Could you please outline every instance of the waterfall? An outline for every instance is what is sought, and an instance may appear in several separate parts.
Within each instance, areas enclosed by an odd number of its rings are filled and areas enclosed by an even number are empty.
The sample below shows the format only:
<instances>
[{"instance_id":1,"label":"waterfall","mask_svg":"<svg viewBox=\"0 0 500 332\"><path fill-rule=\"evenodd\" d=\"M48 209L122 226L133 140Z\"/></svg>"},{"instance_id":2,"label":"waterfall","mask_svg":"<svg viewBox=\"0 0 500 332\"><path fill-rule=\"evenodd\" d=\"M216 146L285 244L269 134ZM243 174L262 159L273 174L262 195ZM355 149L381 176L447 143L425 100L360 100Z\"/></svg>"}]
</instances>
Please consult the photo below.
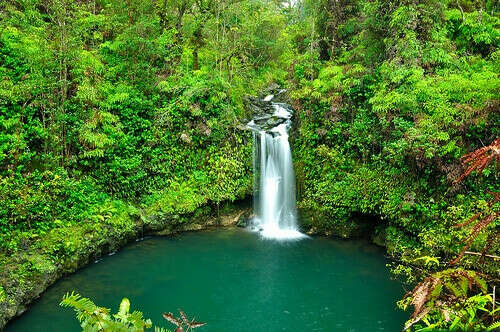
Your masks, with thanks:
<instances>
[{"instance_id":1,"label":"waterfall","mask_svg":"<svg viewBox=\"0 0 500 332\"><path fill-rule=\"evenodd\" d=\"M273 114L257 117L246 125L253 131L254 147L254 215L253 226L260 231L262 236L266 238L285 239L294 239L304 237L297 229L297 215L295 189L295 179L291 151L288 139L288 130L290 129L292 112L286 105L278 103L271 103ZM263 100L269 103L273 96L268 96Z\"/></svg>"}]
</instances>

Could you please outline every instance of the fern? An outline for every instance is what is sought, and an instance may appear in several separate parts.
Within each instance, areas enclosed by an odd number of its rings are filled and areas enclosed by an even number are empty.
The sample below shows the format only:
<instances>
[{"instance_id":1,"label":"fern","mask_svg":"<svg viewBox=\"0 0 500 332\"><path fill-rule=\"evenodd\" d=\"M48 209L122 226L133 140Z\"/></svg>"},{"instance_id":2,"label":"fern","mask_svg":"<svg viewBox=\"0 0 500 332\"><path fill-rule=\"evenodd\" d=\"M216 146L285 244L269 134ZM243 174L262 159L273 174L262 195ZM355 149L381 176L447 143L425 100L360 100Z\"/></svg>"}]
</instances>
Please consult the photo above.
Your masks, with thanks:
<instances>
[{"instance_id":1,"label":"fern","mask_svg":"<svg viewBox=\"0 0 500 332\"><path fill-rule=\"evenodd\" d=\"M81 297L82 296L73 292L70 294L66 294L60 304L61 306L66 307L72 307L76 312L78 321L80 322L82 327L89 326L87 325L96 326L103 326L107 325L104 322L109 319L109 309L99 307L94 304L90 299Z\"/></svg>"},{"instance_id":2,"label":"fern","mask_svg":"<svg viewBox=\"0 0 500 332\"><path fill-rule=\"evenodd\" d=\"M189 320L189 319L185 313L180 309L179 308L180 318L175 317L172 313L163 313L163 317L178 328L174 331L177 332L182 332L186 331L187 332L192 330L203 326L207 324L206 323L198 322L195 321L195 319Z\"/></svg>"},{"instance_id":3,"label":"fern","mask_svg":"<svg viewBox=\"0 0 500 332\"><path fill-rule=\"evenodd\" d=\"M79 136L80 143L86 148L82 155L86 158L96 158L103 157L106 151L113 146L114 142L113 136L121 133L121 129L119 125L119 118L111 113L100 110L94 110L87 122L83 124Z\"/></svg>"},{"instance_id":4,"label":"fern","mask_svg":"<svg viewBox=\"0 0 500 332\"><path fill-rule=\"evenodd\" d=\"M494 311L487 308L494 308L492 295L487 294L487 286L485 282L477 272L460 269L450 269L435 273L427 278L416 286L412 292L408 293L404 299L399 302L399 306L406 310L410 305L414 305L414 312L410 319L405 326L405 330L410 328L420 322L424 323L426 327L416 331L430 331L435 327L443 327L450 323L449 328L462 330L466 327L476 326L473 324L486 324L478 327L487 328L487 322L493 325L495 315ZM471 292L476 292L476 295L469 297Z\"/></svg>"},{"instance_id":5,"label":"fern","mask_svg":"<svg viewBox=\"0 0 500 332\"><path fill-rule=\"evenodd\" d=\"M449 263L452 264L457 264L462 258L472 243L480 233L497 219L499 218L500 214L497 204L500 200L500 193L492 192L493 200L488 203L488 212L479 212L474 215L463 223L455 225L455 228L461 228L469 225L474 224L471 232L466 239L466 243L457 257ZM500 162L500 138L497 138L488 146L483 147L466 155L461 158L462 164L468 168L465 171L455 182L459 183L473 172L475 171L480 175L492 161ZM488 238L487 244L483 250L482 255L483 256L492 244L500 239L499 235L495 235Z\"/></svg>"},{"instance_id":6,"label":"fern","mask_svg":"<svg viewBox=\"0 0 500 332\"><path fill-rule=\"evenodd\" d=\"M74 309L81 326L84 332L142 332L152 327L152 323L150 319L144 319L142 312L138 311L130 312L130 301L126 298L122 299L117 313L112 316L110 314L110 309L99 307L90 300L76 293L72 292L73 293L64 295L60 305L64 307L69 307ZM155 332L170 332L169 330L162 328L155 327Z\"/></svg>"},{"instance_id":7,"label":"fern","mask_svg":"<svg viewBox=\"0 0 500 332\"><path fill-rule=\"evenodd\" d=\"M170 332L170 330L164 328L156 327L155 328L155 332Z\"/></svg>"}]
</instances>

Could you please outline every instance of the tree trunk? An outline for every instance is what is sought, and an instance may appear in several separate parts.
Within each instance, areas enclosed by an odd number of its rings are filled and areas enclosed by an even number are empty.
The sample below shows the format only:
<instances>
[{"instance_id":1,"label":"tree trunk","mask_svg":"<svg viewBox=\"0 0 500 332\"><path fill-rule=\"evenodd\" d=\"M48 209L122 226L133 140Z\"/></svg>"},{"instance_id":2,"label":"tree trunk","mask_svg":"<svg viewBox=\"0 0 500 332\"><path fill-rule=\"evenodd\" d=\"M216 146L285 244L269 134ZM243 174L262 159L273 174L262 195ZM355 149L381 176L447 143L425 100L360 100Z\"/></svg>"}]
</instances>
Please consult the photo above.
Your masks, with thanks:
<instances>
[{"instance_id":1,"label":"tree trunk","mask_svg":"<svg viewBox=\"0 0 500 332\"><path fill-rule=\"evenodd\" d=\"M198 46L195 46L194 50L193 51L193 70L199 70L199 63L198 50Z\"/></svg>"}]
</instances>

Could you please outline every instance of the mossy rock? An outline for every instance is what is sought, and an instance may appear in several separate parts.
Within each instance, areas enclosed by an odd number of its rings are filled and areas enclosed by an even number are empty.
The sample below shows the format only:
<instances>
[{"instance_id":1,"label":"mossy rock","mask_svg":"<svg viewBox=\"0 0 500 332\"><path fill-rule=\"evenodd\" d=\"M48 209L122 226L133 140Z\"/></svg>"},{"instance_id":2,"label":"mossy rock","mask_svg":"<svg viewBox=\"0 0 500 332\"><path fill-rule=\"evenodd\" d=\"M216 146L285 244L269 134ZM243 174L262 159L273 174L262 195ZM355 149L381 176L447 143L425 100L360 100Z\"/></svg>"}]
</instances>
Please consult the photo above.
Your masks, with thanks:
<instances>
[{"instance_id":1,"label":"mossy rock","mask_svg":"<svg viewBox=\"0 0 500 332\"><path fill-rule=\"evenodd\" d=\"M372 242L377 245L382 247L386 247L387 243L386 238L386 230L385 226L378 226L375 230L372 236Z\"/></svg>"},{"instance_id":2,"label":"mossy rock","mask_svg":"<svg viewBox=\"0 0 500 332\"><path fill-rule=\"evenodd\" d=\"M348 218L338 218L326 215L318 211L310 209L299 209L302 227L307 234L312 235L322 235L339 237L344 239L353 238L368 237L372 235L375 227L378 223L378 219L374 218L370 219L369 216L352 216Z\"/></svg>"}]
</instances>

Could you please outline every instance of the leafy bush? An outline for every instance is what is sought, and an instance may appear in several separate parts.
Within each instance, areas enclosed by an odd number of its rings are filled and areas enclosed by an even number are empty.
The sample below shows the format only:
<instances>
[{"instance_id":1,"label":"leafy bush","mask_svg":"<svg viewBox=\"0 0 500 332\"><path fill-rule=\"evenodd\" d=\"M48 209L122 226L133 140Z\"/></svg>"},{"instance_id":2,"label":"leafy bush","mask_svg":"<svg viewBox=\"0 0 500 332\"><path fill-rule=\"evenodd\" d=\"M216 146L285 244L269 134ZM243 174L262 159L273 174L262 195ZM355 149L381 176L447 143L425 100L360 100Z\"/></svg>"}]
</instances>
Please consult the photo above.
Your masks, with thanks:
<instances>
[{"instance_id":1,"label":"leafy bush","mask_svg":"<svg viewBox=\"0 0 500 332\"><path fill-rule=\"evenodd\" d=\"M60 305L64 307L70 307L74 309L78 319L84 332L88 331L99 332L111 331L116 332L142 332L152 327L152 323L150 319L144 319L142 312L138 311L130 312L130 302L127 298L123 298L120 304L118 312L111 316L110 310L106 308L96 306L90 299L84 298L73 292L71 294L67 293L63 298ZM180 315L179 319L171 313L163 313L163 317L168 321L177 327L175 332L191 331L206 324L189 319L183 311L179 309ZM154 327L155 332L169 332L169 330L159 327Z\"/></svg>"},{"instance_id":2,"label":"leafy bush","mask_svg":"<svg viewBox=\"0 0 500 332\"><path fill-rule=\"evenodd\" d=\"M137 332L142 332L152 327L152 323L150 319L143 318L143 314L138 311L130 312L130 301L126 298L122 299L117 313L112 315L109 309L96 306L91 300L82 297L78 294L72 293L68 293L63 298L60 305L64 307L70 307L75 310L77 318L81 325L83 331L88 332L92 331ZM168 330L157 328L154 329L158 332L163 331L167 332Z\"/></svg>"},{"instance_id":3,"label":"leafy bush","mask_svg":"<svg viewBox=\"0 0 500 332\"><path fill-rule=\"evenodd\" d=\"M492 294L488 294L486 283L477 272L460 269L450 269L433 274L417 285L414 290L398 303L398 306L406 310L411 305L415 306L411 319L405 324L405 330L414 329L418 331L430 331L438 329L457 331L492 331L500 326L495 320L500 302L493 300Z\"/></svg>"}]
</instances>

